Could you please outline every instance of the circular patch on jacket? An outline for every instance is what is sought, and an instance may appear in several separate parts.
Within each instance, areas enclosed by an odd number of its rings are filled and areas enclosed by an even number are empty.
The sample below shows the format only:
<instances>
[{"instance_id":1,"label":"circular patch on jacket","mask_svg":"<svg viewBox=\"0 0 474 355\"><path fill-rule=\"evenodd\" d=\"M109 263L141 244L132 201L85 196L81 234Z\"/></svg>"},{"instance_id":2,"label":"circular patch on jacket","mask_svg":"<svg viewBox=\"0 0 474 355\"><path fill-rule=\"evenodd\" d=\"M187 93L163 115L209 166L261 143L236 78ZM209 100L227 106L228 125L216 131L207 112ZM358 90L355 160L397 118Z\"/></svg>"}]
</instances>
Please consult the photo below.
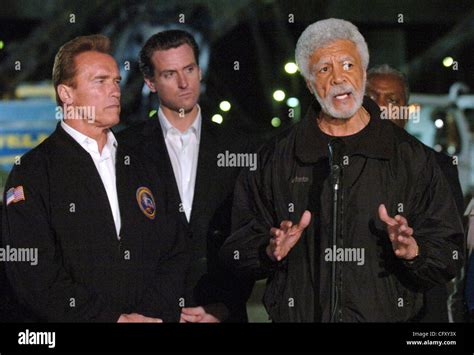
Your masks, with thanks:
<instances>
[{"instance_id":1,"label":"circular patch on jacket","mask_svg":"<svg viewBox=\"0 0 474 355\"><path fill-rule=\"evenodd\" d=\"M147 217L150 219L155 219L156 209L155 201L153 195L150 190L146 187L139 187L137 190L136 195L137 201L139 206L141 210L145 215Z\"/></svg>"}]
</instances>

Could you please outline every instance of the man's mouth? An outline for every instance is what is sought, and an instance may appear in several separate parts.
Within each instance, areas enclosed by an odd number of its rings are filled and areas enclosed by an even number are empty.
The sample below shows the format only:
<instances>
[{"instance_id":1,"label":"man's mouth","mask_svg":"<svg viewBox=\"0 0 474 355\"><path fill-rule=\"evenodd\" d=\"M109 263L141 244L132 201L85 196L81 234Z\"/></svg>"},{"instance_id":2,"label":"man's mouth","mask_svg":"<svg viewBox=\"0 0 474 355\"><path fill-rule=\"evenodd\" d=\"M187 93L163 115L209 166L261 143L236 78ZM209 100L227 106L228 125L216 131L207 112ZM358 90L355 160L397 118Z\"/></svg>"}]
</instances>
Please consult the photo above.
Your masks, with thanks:
<instances>
[{"instance_id":1,"label":"man's mouth","mask_svg":"<svg viewBox=\"0 0 474 355\"><path fill-rule=\"evenodd\" d=\"M344 100L350 97L353 94L350 92L344 92L346 93L341 93L334 96L335 99L340 100Z\"/></svg>"}]
</instances>

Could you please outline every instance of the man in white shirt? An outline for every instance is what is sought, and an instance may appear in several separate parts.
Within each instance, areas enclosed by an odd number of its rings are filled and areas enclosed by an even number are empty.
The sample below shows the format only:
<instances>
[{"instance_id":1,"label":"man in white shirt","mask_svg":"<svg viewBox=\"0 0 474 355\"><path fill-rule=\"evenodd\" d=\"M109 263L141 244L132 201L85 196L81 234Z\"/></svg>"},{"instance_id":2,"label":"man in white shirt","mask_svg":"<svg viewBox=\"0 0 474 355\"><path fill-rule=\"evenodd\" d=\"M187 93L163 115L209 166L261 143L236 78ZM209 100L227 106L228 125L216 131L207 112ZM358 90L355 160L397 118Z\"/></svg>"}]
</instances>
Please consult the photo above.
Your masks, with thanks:
<instances>
[{"instance_id":1,"label":"man in white shirt","mask_svg":"<svg viewBox=\"0 0 474 355\"><path fill-rule=\"evenodd\" d=\"M183 132L171 124L164 114L163 104L158 111L158 116L161 127L167 148L168 153L173 169L182 203L182 208L186 216L188 223L190 220L196 175L199 150L199 143L201 131L201 115L199 106L197 104L197 113L191 125Z\"/></svg>"},{"instance_id":2,"label":"man in white shirt","mask_svg":"<svg viewBox=\"0 0 474 355\"><path fill-rule=\"evenodd\" d=\"M158 33L149 38L140 53L139 64L147 86L158 96L160 102L158 117L120 132L119 141L142 150L161 172L168 171L169 180L173 180L179 208L182 213L191 265L187 273L185 302L181 314L181 322L200 322L247 321L246 302L254 282L238 280L218 261L218 251L224 240L230 233L232 198L235 181L240 169L236 167L217 167L217 156L226 152L243 153L249 148L247 139L234 132L228 132L205 119L198 104L202 74L199 65L199 49L192 35L182 30L171 30Z\"/></svg>"},{"instance_id":3,"label":"man in white shirt","mask_svg":"<svg viewBox=\"0 0 474 355\"><path fill-rule=\"evenodd\" d=\"M120 238L119 234L121 225L120 213L116 187L116 176L115 169L117 146L117 142L113 133L109 130L103 132L106 136L106 142L101 151L99 150L99 146L96 140L88 136L73 128L75 125L76 120L68 119L61 121L61 126L64 130L67 133L89 153L94 163L104 185L113 215L116 230L117 234L117 238Z\"/></svg>"},{"instance_id":4,"label":"man in white shirt","mask_svg":"<svg viewBox=\"0 0 474 355\"><path fill-rule=\"evenodd\" d=\"M158 322L179 320L179 300L182 295L187 257L178 232L178 218L168 218L166 191L155 191L147 166L135 155L119 146L110 128L119 122L120 106L120 74L117 64L111 55L109 38L99 35L77 37L63 45L56 56L53 73L58 105L62 107L64 120L59 123L54 133L37 147L23 156L20 163L13 168L6 185L3 233L3 244L13 248L27 247L38 250L38 264L12 263L7 265L7 275L21 305L27 308L37 321L80 322L89 321L112 322Z\"/></svg>"}]
</instances>

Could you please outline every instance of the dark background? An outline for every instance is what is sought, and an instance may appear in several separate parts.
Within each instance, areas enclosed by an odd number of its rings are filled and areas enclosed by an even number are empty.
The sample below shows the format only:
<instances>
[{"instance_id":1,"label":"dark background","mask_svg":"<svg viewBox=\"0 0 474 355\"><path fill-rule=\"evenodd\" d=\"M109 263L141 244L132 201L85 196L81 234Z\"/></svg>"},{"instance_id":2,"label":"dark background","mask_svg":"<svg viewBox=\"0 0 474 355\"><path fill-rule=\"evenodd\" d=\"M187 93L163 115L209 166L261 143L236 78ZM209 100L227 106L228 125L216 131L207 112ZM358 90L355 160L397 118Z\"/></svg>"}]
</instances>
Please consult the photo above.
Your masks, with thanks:
<instances>
[{"instance_id":1,"label":"dark background","mask_svg":"<svg viewBox=\"0 0 474 355\"><path fill-rule=\"evenodd\" d=\"M140 31L140 26L180 26L179 15L184 14L185 25L200 33L209 47L209 61L205 71L205 92L200 103L208 117L219 112L218 103L225 99L231 102L232 110L224 114L224 125L231 125L259 137L266 137L292 124L285 102L277 103L272 98L273 91L278 88L284 89L287 95L299 98L303 116L311 98L299 74L289 75L283 69L285 62L294 60L294 49L299 36L306 26L320 19L331 17L347 19L357 25L368 42L371 58L369 67L377 64L388 63L408 73L412 92L446 94L452 82L461 81L474 88L473 54L474 50L474 2L470 0L445 1L409 0L385 1L380 0L288 1L277 0L203 1L32 1L3 0L0 11L0 39L5 43L0 53L0 99L13 98L16 85L21 83L49 80L55 53L63 43L79 35L102 33L109 35L118 47L116 58L120 64L125 59L131 62L130 75L123 84L122 98L123 109L122 122L127 123L147 118L147 112L157 105L140 95L143 82L136 65L136 54L146 39L144 31ZM451 56L459 63L456 71L442 66L442 58ZM271 119L276 116L283 122L277 130L271 126ZM14 60L21 60L23 69L19 72L13 70ZM240 70L234 70L234 61L239 61ZM75 23L70 23L71 14L75 15ZM290 14L294 15L294 23L289 22ZM120 42L125 40L125 50Z\"/></svg>"}]
</instances>

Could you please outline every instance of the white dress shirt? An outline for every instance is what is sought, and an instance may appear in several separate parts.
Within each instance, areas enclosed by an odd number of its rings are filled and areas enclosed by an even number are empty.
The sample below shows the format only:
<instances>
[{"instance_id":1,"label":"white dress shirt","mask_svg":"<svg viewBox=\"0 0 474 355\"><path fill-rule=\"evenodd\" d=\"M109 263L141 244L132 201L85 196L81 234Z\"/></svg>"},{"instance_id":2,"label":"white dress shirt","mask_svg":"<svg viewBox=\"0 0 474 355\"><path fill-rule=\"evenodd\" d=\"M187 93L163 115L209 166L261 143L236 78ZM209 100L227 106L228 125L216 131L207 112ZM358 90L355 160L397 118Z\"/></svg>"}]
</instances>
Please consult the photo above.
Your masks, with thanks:
<instances>
[{"instance_id":1,"label":"white dress shirt","mask_svg":"<svg viewBox=\"0 0 474 355\"><path fill-rule=\"evenodd\" d=\"M116 187L116 171L115 166L117 147L117 142L111 130L109 130L107 134L107 141L100 154L97 141L89 137L76 130L63 121L61 121L61 127L85 150L89 153L96 167L106 191L113 217L117 235L117 239L121 239L119 235L121 226L121 221L117 190Z\"/></svg>"},{"instance_id":2,"label":"white dress shirt","mask_svg":"<svg viewBox=\"0 0 474 355\"><path fill-rule=\"evenodd\" d=\"M199 151L199 147L201 128L201 113L199 105L198 112L191 126L185 132L181 132L171 124L162 111L161 106L158 112L159 121L161 126L170 159L172 165L175 178L178 188L182 204L187 220L190 221L194 192Z\"/></svg>"}]
</instances>

